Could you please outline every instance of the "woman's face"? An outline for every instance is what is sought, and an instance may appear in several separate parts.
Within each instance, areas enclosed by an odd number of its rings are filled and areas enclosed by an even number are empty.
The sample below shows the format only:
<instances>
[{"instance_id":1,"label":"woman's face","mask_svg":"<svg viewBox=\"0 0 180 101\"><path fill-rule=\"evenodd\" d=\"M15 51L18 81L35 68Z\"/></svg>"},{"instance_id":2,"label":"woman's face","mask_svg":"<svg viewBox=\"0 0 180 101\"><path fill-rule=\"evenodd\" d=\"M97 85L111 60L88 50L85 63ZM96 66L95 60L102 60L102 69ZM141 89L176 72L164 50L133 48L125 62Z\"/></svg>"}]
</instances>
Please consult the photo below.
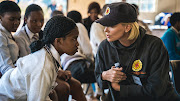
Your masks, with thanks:
<instances>
[{"instance_id":1,"label":"woman's face","mask_svg":"<svg viewBox=\"0 0 180 101\"><path fill-rule=\"evenodd\" d=\"M39 33L44 23L44 15L42 11L32 11L32 13L31 11L28 17L29 18L25 18L25 21L30 31L34 33Z\"/></svg>"},{"instance_id":2,"label":"woman's face","mask_svg":"<svg viewBox=\"0 0 180 101\"><path fill-rule=\"evenodd\" d=\"M121 23L114 26L110 27L105 27L104 32L105 30L107 39L109 42L119 40L125 40L123 39L127 40L129 36L129 34L127 32L130 30L127 30L127 26L126 25L122 25Z\"/></svg>"},{"instance_id":3,"label":"woman's face","mask_svg":"<svg viewBox=\"0 0 180 101\"><path fill-rule=\"evenodd\" d=\"M93 21L97 20L98 16L98 12L97 9L92 9L91 11L90 9L89 15L92 21Z\"/></svg>"},{"instance_id":4,"label":"woman's face","mask_svg":"<svg viewBox=\"0 0 180 101\"><path fill-rule=\"evenodd\" d=\"M76 28L71 31L70 34L68 34L65 38L64 40L63 38L63 45L62 43L63 47L60 49L63 49L64 53L68 54L69 55L74 55L78 50L78 48L79 44L77 40L79 33L77 26Z\"/></svg>"},{"instance_id":5,"label":"woman's face","mask_svg":"<svg viewBox=\"0 0 180 101\"><path fill-rule=\"evenodd\" d=\"M11 32L15 32L17 29L20 23L21 16L20 12L7 12L2 15L0 15L0 17L1 21L0 21L2 25L7 31Z\"/></svg>"}]
</instances>

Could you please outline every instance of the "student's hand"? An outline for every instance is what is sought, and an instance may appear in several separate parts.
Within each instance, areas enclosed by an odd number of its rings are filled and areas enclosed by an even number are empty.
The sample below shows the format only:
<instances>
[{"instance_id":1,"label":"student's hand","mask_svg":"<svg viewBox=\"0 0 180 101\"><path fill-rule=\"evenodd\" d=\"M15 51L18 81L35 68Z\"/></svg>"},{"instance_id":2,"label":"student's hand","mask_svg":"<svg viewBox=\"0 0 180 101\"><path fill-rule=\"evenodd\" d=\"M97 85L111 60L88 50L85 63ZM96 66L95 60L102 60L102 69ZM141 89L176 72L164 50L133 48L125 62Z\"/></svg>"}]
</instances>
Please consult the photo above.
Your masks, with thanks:
<instances>
[{"instance_id":1,"label":"student's hand","mask_svg":"<svg viewBox=\"0 0 180 101\"><path fill-rule=\"evenodd\" d=\"M62 80L67 81L70 79L71 79L71 72L69 71L58 70L58 76L57 77Z\"/></svg>"},{"instance_id":2,"label":"student's hand","mask_svg":"<svg viewBox=\"0 0 180 101\"><path fill-rule=\"evenodd\" d=\"M112 88L117 91L120 91L120 85L117 83L111 83Z\"/></svg>"},{"instance_id":3,"label":"student's hand","mask_svg":"<svg viewBox=\"0 0 180 101\"><path fill-rule=\"evenodd\" d=\"M52 90L49 95L50 99L53 101L58 101L58 96L55 90Z\"/></svg>"},{"instance_id":4,"label":"student's hand","mask_svg":"<svg viewBox=\"0 0 180 101\"><path fill-rule=\"evenodd\" d=\"M111 69L108 70L103 72L102 75L102 79L105 80L115 83L118 83L124 80L126 80L127 77L125 73L122 72L122 68L123 70L122 66L121 68L115 68L115 66L112 66Z\"/></svg>"},{"instance_id":5,"label":"student's hand","mask_svg":"<svg viewBox=\"0 0 180 101\"><path fill-rule=\"evenodd\" d=\"M66 70L65 73L66 77L65 81L66 81L70 80L72 76L70 71Z\"/></svg>"}]
</instances>

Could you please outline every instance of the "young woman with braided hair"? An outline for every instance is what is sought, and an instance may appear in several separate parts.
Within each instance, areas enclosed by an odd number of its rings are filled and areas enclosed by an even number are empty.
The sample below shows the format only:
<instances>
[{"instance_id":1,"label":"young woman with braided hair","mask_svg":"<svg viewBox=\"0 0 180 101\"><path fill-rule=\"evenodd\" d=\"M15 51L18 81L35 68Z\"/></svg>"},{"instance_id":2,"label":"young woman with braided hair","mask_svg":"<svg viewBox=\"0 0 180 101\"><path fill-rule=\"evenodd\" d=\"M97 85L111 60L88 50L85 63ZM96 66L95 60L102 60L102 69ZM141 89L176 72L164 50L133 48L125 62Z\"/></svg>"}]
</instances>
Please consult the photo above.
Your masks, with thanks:
<instances>
[{"instance_id":1,"label":"young woman with braided hair","mask_svg":"<svg viewBox=\"0 0 180 101\"><path fill-rule=\"evenodd\" d=\"M53 101L62 100L62 101L66 101L66 99L63 99L58 95L65 92L68 92L66 88L66 91L61 89L64 88L70 87L69 88L69 93L72 94L73 98L78 101L86 101L86 100L81 87L80 82L79 82L73 78L71 76L70 72L66 72L61 70L60 61L60 56L64 53L71 55L72 55L77 52L78 47L77 49L78 44L77 39L79 33L76 24L70 19L66 17L62 16L55 16L49 20L46 25L43 33L44 35L42 39L34 42L30 45L31 50L32 54L30 54L22 58L18 59L17 63L17 67L13 69L11 69L4 74L0 80L0 100L6 101L11 100L18 100L37 101L41 101L50 100L49 96L48 95L55 95L54 97L50 96ZM57 92L57 95L53 88L58 89L62 92ZM55 92L52 94L50 94L50 92ZM77 92L74 91L76 90Z\"/></svg>"}]
</instances>

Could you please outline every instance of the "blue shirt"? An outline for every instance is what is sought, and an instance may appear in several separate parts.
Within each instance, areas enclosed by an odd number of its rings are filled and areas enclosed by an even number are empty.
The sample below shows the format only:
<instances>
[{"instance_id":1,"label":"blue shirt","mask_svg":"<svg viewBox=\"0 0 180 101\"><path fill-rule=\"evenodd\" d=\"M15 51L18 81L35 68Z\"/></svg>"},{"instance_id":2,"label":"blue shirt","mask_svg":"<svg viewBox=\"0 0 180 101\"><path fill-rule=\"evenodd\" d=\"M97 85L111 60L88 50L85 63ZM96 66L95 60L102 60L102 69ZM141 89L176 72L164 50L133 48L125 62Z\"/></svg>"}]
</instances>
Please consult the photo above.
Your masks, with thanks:
<instances>
[{"instance_id":1,"label":"blue shirt","mask_svg":"<svg viewBox=\"0 0 180 101\"><path fill-rule=\"evenodd\" d=\"M165 45L168 51L169 56L170 60L180 60L180 36L178 35L178 31L174 28L172 27L168 29L161 38Z\"/></svg>"}]
</instances>

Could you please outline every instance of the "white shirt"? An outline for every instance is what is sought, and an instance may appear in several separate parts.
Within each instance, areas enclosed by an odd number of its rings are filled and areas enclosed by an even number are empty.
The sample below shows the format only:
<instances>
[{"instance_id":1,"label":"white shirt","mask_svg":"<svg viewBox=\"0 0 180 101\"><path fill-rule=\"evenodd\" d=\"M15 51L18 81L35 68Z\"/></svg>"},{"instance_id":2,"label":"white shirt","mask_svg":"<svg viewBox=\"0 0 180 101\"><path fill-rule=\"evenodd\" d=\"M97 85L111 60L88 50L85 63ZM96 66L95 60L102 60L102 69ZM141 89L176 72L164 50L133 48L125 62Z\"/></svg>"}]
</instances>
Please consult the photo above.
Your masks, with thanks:
<instances>
[{"instance_id":1,"label":"white shirt","mask_svg":"<svg viewBox=\"0 0 180 101\"><path fill-rule=\"evenodd\" d=\"M13 40L12 36L13 35L9 32L0 24L0 72L3 74L9 70L10 69L15 67L14 65L17 59L18 59L19 53L19 49L15 41Z\"/></svg>"},{"instance_id":2,"label":"white shirt","mask_svg":"<svg viewBox=\"0 0 180 101\"><path fill-rule=\"evenodd\" d=\"M29 45L34 41L36 40L33 39L33 35L36 34L38 36L40 35L37 33L32 33L29 29L27 25L24 26L20 29L22 30L20 30L14 34L14 37L19 47L20 52L19 50L20 57L26 56L27 55L31 53L31 51Z\"/></svg>"},{"instance_id":3,"label":"white shirt","mask_svg":"<svg viewBox=\"0 0 180 101\"><path fill-rule=\"evenodd\" d=\"M104 31L104 26L101 25L101 24L94 22L93 22L91 26L90 35L90 44L91 44L94 56L95 57L100 43L105 39L106 39L106 35Z\"/></svg>"},{"instance_id":4,"label":"white shirt","mask_svg":"<svg viewBox=\"0 0 180 101\"><path fill-rule=\"evenodd\" d=\"M87 30L84 25L80 23L76 23L77 26L79 31L79 35L77 40L79 44L78 50L79 51L74 54L76 55L69 56L71 55L63 54L61 57L61 63L63 67L63 70L66 70L70 63L71 63L76 60L84 59L88 59L92 61L94 61L92 50L92 48L90 44L90 40L89 39Z\"/></svg>"},{"instance_id":5,"label":"white shirt","mask_svg":"<svg viewBox=\"0 0 180 101\"><path fill-rule=\"evenodd\" d=\"M26 101L44 101L47 99L50 92L56 85L55 81L57 76L56 70L55 69L55 65L52 56L50 56L48 52L43 48L42 49L32 54L30 54L26 56L19 59L18 59L17 63L17 67L9 70L1 77L0 82L0 101L9 101L13 100L17 101L21 100ZM52 44L50 50L54 58L60 63L60 56L54 47L53 48Z\"/></svg>"}]
</instances>

